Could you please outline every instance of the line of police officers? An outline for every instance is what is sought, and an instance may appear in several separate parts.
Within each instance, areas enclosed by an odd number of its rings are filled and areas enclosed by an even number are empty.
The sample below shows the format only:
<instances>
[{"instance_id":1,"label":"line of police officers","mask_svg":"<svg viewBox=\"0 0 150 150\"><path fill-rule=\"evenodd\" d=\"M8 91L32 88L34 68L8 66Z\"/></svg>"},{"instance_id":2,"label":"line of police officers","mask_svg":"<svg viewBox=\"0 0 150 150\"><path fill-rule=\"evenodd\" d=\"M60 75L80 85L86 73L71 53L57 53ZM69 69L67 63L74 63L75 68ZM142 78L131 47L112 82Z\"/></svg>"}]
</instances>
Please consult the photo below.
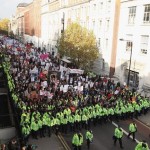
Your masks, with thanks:
<instances>
[{"instance_id":1,"label":"line of police officers","mask_svg":"<svg viewBox=\"0 0 150 150\"><path fill-rule=\"evenodd\" d=\"M114 107L106 108L108 107L103 107L99 104L83 107L85 108L79 108L74 112L71 111L69 107L60 112L53 113L53 110L50 110L44 113L40 113L39 111L36 111L32 113L29 111L24 110L21 116L21 121L22 131L23 135L29 135L31 131L32 131L35 138L37 137L38 132L40 132L41 138L47 129L48 132L50 137L51 131L51 129L58 130L62 132L67 133L68 129L69 126L70 130L70 131L74 131L79 130L82 128L86 129L91 127L92 122L95 126L97 123L101 123L108 120L117 119L121 119L125 117L129 117L133 116L135 110L139 104L136 103L134 104L128 102L125 106L122 101L118 101L117 105ZM147 103L147 100L142 100L142 102L140 106L138 106L138 114L140 114L143 109L147 109L149 107L149 103ZM144 105L147 104L146 106Z\"/></svg>"}]
</instances>

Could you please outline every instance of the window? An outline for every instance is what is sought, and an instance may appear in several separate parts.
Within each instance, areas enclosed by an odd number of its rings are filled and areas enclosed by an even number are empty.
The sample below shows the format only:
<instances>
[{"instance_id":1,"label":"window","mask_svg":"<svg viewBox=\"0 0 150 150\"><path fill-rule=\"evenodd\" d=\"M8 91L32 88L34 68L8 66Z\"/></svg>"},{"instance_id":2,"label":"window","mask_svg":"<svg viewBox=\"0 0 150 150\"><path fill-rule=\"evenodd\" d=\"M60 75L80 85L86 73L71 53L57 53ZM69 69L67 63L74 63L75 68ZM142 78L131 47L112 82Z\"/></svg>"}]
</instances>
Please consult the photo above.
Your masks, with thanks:
<instances>
[{"instance_id":1,"label":"window","mask_svg":"<svg viewBox=\"0 0 150 150\"><path fill-rule=\"evenodd\" d=\"M135 20L136 12L136 7L134 5L133 7L129 7L129 13L128 20L128 24L134 24Z\"/></svg>"},{"instance_id":2,"label":"window","mask_svg":"<svg viewBox=\"0 0 150 150\"><path fill-rule=\"evenodd\" d=\"M102 59L102 70L105 70L105 61L106 60Z\"/></svg>"},{"instance_id":3,"label":"window","mask_svg":"<svg viewBox=\"0 0 150 150\"><path fill-rule=\"evenodd\" d=\"M139 85L139 72L137 72L130 70L129 84L131 87L137 88ZM127 79L128 78L129 70L130 69L126 69L125 72L125 78Z\"/></svg>"},{"instance_id":4,"label":"window","mask_svg":"<svg viewBox=\"0 0 150 150\"><path fill-rule=\"evenodd\" d=\"M86 22L84 20L83 25L85 28L86 26Z\"/></svg>"},{"instance_id":5,"label":"window","mask_svg":"<svg viewBox=\"0 0 150 150\"><path fill-rule=\"evenodd\" d=\"M111 0L107 0L107 8L110 8L111 4Z\"/></svg>"},{"instance_id":6,"label":"window","mask_svg":"<svg viewBox=\"0 0 150 150\"><path fill-rule=\"evenodd\" d=\"M104 71L105 69L105 61L102 57L102 59L100 59L100 69Z\"/></svg>"},{"instance_id":7,"label":"window","mask_svg":"<svg viewBox=\"0 0 150 150\"><path fill-rule=\"evenodd\" d=\"M150 4L146 5L145 6L144 15L143 22L146 23L150 23Z\"/></svg>"},{"instance_id":8,"label":"window","mask_svg":"<svg viewBox=\"0 0 150 150\"><path fill-rule=\"evenodd\" d=\"M106 51L108 47L108 39L106 39Z\"/></svg>"},{"instance_id":9,"label":"window","mask_svg":"<svg viewBox=\"0 0 150 150\"><path fill-rule=\"evenodd\" d=\"M90 7L88 5L86 12L86 16L89 16L90 11Z\"/></svg>"},{"instance_id":10,"label":"window","mask_svg":"<svg viewBox=\"0 0 150 150\"><path fill-rule=\"evenodd\" d=\"M127 41L126 44L126 51L131 51L132 45L132 41Z\"/></svg>"},{"instance_id":11,"label":"window","mask_svg":"<svg viewBox=\"0 0 150 150\"><path fill-rule=\"evenodd\" d=\"M77 18L77 9L74 9L74 13Z\"/></svg>"},{"instance_id":12,"label":"window","mask_svg":"<svg viewBox=\"0 0 150 150\"><path fill-rule=\"evenodd\" d=\"M109 29L110 20L106 20L106 31L110 30Z\"/></svg>"},{"instance_id":13,"label":"window","mask_svg":"<svg viewBox=\"0 0 150 150\"><path fill-rule=\"evenodd\" d=\"M81 15L84 16L84 9L85 8L81 7Z\"/></svg>"},{"instance_id":14,"label":"window","mask_svg":"<svg viewBox=\"0 0 150 150\"><path fill-rule=\"evenodd\" d=\"M100 9L103 9L103 2L101 2L100 5Z\"/></svg>"},{"instance_id":15,"label":"window","mask_svg":"<svg viewBox=\"0 0 150 150\"><path fill-rule=\"evenodd\" d=\"M77 17L81 16L80 15L80 8L78 8L77 11Z\"/></svg>"},{"instance_id":16,"label":"window","mask_svg":"<svg viewBox=\"0 0 150 150\"><path fill-rule=\"evenodd\" d=\"M89 21L87 19L86 24L87 29L89 29Z\"/></svg>"},{"instance_id":17,"label":"window","mask_svg":"<svg viewBox=\"0 0 150 150\"><path fill-rule=\"evenodd\" d=\"M102 27L102 20L100 20L99 23L99 28L101 31Z\"/></svg>"},{"instance_id":18,"label":"window","mask_svg":"<svg viewBox=\"0 0 150 150\"><path fill-rule=\"evenodd\" d=\"M149 38L150 37L146 35L142 35L141 38L141 53L143 54L147 54L148 42Z\"/></svg>"},{"instance_id":19,"label":"window","mask_svg":"<svg viewBox=\"0 0 150 150\"><path fill-rule=\"evenodd\" d=\"M102 39L98 38L97 46L100 47L101 45L101 40Z\"/></svg>"},{"instance_id":20,"label":"window","mask_svg":"<svg viewBox=\"0 0 150 150\"><path fill-rule=\"evenodd\" d=\"M96 11L96 4L93 4L93 11Z\"/></svg>"},{"instance_id":21,"label":"window","mask_svg":"<svg viewBox=\"0 0 150 150\"><path fill-rule=\"evenodd\" d=\"M132 34L127 34L125 39L127 39L126 44L126 51L131 51L132 46L133 36Z\"/></svg>"},{"instance_id":22,"label":"window","mask_svg":"<svg viewBox=\"0 0 150 150\"><path fill-rule=\"evenodd\" d=\"M65 0L62 0L61 2L61 6L64 7L65 5Z\"/></svg>"},{"instance_id":23,"label":"window","mask_svg":"<svg viewBox=\"0 0 150 150\"><path fill-rule=\"evenodd\" d=\"M93 31L95 28L95 19L93 22Z\"/></svg>"},{"instance_id":24,"label":"window","mask_svg":"<svg viewBox=\"0 0 150 150\"><path fill-rule=\"evenodd\" d=\"M71 18L71 10L68 10L68 18Z\"/></svg>"}]
</instances>

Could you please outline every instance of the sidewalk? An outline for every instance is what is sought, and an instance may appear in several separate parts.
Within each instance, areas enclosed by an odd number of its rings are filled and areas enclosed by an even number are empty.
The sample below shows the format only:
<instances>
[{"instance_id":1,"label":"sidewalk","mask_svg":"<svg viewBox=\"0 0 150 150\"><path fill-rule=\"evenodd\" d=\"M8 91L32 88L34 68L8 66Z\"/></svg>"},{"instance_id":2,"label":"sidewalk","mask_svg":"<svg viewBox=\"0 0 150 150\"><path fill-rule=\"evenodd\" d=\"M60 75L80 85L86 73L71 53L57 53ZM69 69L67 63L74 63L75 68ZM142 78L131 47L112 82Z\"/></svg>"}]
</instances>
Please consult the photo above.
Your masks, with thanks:
<instances>
[{"instance_id":1,"label":"sidewalk","mask_svg":"<svg viewBox=\"0 0 150 150\"><path fill-rule=\"evenodd\" d=\"M53 133L51 137L39 138L38 139L38 140L30 138L28 144L33 144L37 146L38 146L36 150L51 150L49 149L56 150L65 150L58 138L55 134L54 134Z\"/></svg>"}]
</instances>

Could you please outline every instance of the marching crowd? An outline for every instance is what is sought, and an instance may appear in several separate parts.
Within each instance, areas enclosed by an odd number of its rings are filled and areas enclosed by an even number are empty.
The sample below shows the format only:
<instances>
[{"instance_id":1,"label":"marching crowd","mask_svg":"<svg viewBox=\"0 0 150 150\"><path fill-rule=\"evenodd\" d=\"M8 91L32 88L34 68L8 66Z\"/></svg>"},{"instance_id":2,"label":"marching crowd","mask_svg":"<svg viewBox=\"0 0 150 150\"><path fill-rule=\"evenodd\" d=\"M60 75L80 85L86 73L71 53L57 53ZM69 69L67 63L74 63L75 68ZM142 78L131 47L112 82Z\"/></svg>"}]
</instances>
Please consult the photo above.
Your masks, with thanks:
<instances>
[{"instance_id":1,"label":"marching crowd","mask_svg":"<svg viewBox=\"0 0 150 150\"><path fill-rule=\"evenodd\" d=\"M50 136L53 130L55 133L62 132L66 133L69 131L80 131L81 128L90 129L91 125L92 124L96 125L101 122L123 119L137 117L143 113L146 114L150 106L150 102L148 98L143 97L134 90L129 90L127 86L120 85L120 83L115 84L113 80L107 77L95 76L90 73L76 74L72 74L65 70L60 70L61 66L63 65L61 59L54 53L48 53L44 50L31 46L27 44L21 48L18 42L10 47L2 51L1 55L4 59L2 66L7 77L9 89L15 106L20 117L20 125L23 137L26 142L31 134L36 139L39 137L44 137L46 133ZM50 72L56 72L57 74L50 74ZM60 78L56 77L60 72ZM72 64L72 69L75 67ZM3 44L1 40L1 45Z\"/></svg>"}]
</instances>

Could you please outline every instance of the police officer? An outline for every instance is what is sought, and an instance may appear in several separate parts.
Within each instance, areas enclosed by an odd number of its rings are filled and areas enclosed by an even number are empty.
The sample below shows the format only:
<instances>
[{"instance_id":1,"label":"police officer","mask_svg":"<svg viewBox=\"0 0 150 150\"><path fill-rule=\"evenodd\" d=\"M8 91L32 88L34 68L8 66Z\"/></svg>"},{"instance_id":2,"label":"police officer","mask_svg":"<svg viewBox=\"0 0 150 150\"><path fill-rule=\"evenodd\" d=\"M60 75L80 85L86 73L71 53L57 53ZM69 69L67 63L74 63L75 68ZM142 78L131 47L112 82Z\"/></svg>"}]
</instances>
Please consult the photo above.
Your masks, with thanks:
<instances>
[{"instance_id":1,"label":"police officer","mask_svg":"<svg viewBox=\"0 0 150 150\"><path fill-rule=\"evenodd\" d=\"M75 117L75 124L76 130L80 130L80 125L81 117L78 112L77 112L74 117Z\"/></svg>"},{"instance_id":2,"label":"police officer","mask_svg":"<svg viewBox=\"0 0 150 150\"><path fill-rule=\"evenodd\" d=\"M135 150L149 150L149 147L147 143L145 142L147 141L141 141L143 142L139 142L135 148Z\"/></svg>"},{"instance_id":3,"label":"police officer","mask_svg":"<svg viewBox=\"0 0 150 150\"><path fill-rule=\"evenodd\" d=\"M74 150L78 150L79 142L79 137L77 133L76 132L73 136L72 140L72 144L74 148Z\"/></svg>"},{"instance_id":4,"label":"police officer","mask_svg":"<svg viewBox=\"0 0 150 150\"><path fill-rule=\"evenodd\" d=\"M115 146L118 139L120 146L121 149L123 149L122 143L123 131L122 130L119 126L115 128L114 137L114 144Z\"/></svg>"},{"instance_id":5,"label":"police officer","mask_svg":"<svg viewBox=\"0 0 150 150\"><path fill-rule=\"evenodd\" d=\"M79 139L78 150L82 150L81 149L83 142L83 136L81 132L79 132L78 135Z\"/></svg>"},{"instance_id":6,"label":"police officer","mask_svg":"<svg viewBox=\"0 0 150 150\"><path fill-rule=\"evenodd\" d=\"M90 149L90 144L93 140L93 135L92 131L88 130L86 132L86 136L87 146L88 150Z\"/></svg>"},{"instance_id":7,"label":"police officer","mask_svg":"<svg viewBox=\"0 0 150 150\"><path fill-rule=\"evenodd\" d=\"M26 122L22 128L22 132L24 141L27 142L28 142L29 134L30 134L30 130L31 130L29 125L28 125Z\"/></svg>"},{"instance_id":8,"label":"police officer","mask_svg":"<svg viewBox=\"0 0 150 150\"><path fill-rule=\"evenodd\" d=\"M46 136L43 135L45 134L44 133L43 129L42 124L43 126L42 121L42 116L40 120L40 117L38 120L39 132L41 138Z\"/></svg>"},{"instance_id":9,"label":"police officer","mask_svg":"<svg viewBox=\"0 0 150 150\"><path fill-rule=\"evenodd\" d=\"M38 139L37 137L38 133L39 126L38 125L38 121L36 120L31 122L31 127L33 138Z\"/></svg>"},{"instance_id":10,"label":"police officer","mask_svg":"<svg viewBox=\"0 0 150 150\"><path fill-rule=\"evenodd\" d=\"M88 118L86 114L82 114L82 128L88 129L87 128L87 126Z\"/></svg>"},{"instance_id":11,"label":"police officer","mask_svg":"<svg viewBox=\"0 0 150 150\"><path fill-rule=\"evenodd\" d=\"M131 134L133 137L133 141L135 141L135 134L137 131L137 127L135 123L135 122L131 123L129 125L129 131L128 138L129 138Z\"/></svg>"},{"instance_id":12,"label":"police officer","mask_svg":"<svg viewBox=\"0 0 150 150\"><path fill-rule=\"evenodd\" d=\"M68 116L68 123L70 127L70 130L71 132L74 131L74 114L72 112L72 114Z\"/></svg>"}]
</instances>

